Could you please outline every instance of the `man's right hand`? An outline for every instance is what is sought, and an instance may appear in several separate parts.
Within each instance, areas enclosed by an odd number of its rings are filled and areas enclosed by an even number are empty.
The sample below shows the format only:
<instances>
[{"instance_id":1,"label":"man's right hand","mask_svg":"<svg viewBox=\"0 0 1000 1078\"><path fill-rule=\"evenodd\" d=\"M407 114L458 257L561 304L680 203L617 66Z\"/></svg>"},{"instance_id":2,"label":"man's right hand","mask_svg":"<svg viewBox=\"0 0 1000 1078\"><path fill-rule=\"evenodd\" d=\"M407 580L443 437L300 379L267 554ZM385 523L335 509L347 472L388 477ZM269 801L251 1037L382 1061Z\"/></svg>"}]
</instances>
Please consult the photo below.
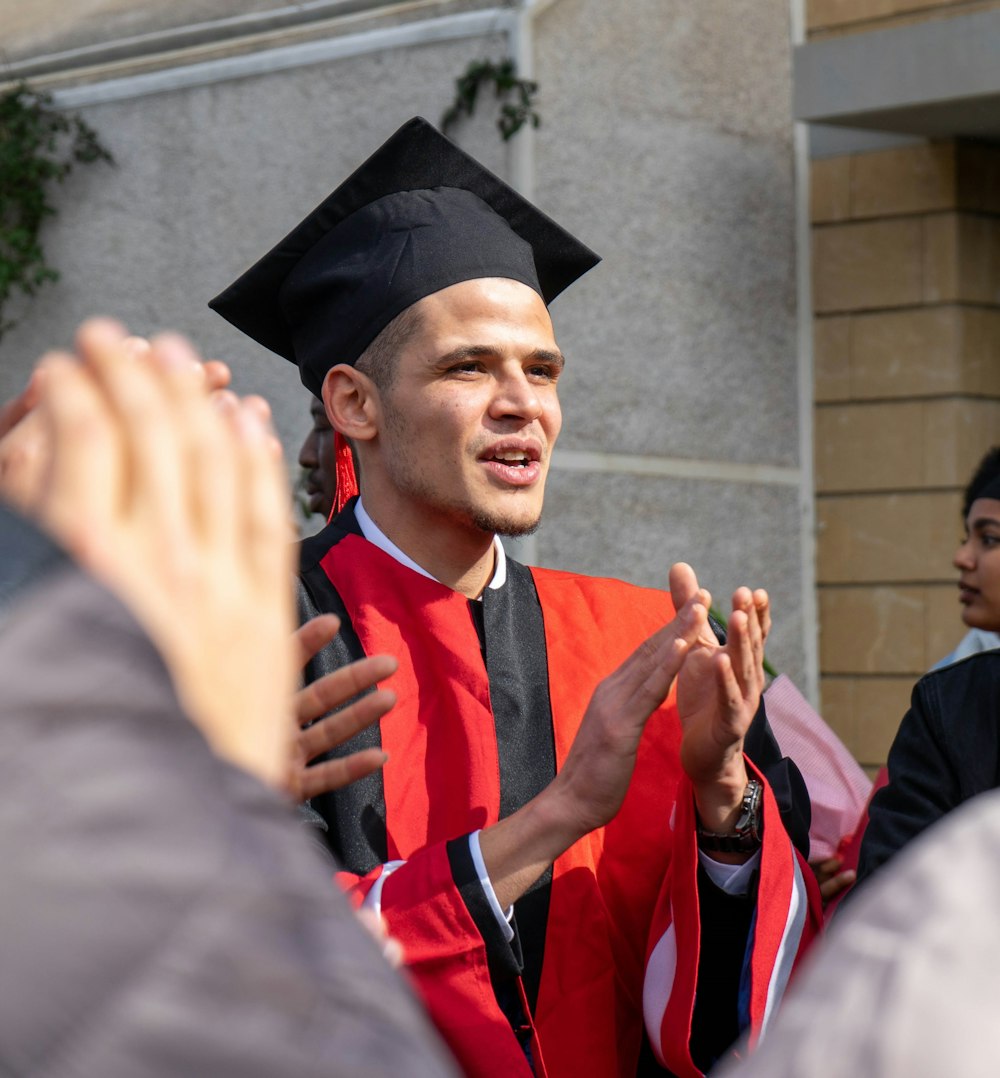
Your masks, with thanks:
<instances>
[{"instance_id":1,"label":"man's right hand","mask_svg":"<svg viewBox=\"0 0 1000 1078\"><path fill-rule=\"evenodd\" d=\"M598 685L591 699L571 749L561 770L549 786L520 810L480 833L480 850L498 900L504 909L516 901L559 855L587 833L610 822L622 805L632 776L639 744L648 719L666 698L692 644L706 631L709 593L698 590L667 625L640 645L624 663Z\"/></svg>"}]
</instances>

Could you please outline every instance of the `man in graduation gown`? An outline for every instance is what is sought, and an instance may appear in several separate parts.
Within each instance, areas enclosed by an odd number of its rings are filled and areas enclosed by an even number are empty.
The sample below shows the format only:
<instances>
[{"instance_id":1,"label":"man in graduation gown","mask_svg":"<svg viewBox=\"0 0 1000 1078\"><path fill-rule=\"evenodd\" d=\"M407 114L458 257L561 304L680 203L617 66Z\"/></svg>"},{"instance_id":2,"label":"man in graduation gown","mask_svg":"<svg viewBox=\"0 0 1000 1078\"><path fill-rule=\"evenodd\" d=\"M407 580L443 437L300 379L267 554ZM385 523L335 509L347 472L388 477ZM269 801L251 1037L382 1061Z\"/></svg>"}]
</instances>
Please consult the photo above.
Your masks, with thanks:
<instances>
[{"instance_id":1,"label":"man in graduation gown","mask_svg":"<svg viewBox=\"0 0 1000 1078\"><path fill-rule=\"evenodd\" d=\"M212 307L254 338L292 361L360 462L360 494L318 535L302 545L301 615L334 610L345 628L314 665L316 676L363 653L387 652L398 657L397 706L373 735L391 758L382 774L315 801L355 897L385 917L436 1023L468 1074L631 1075L643 1066L643 1017L654 1054L677 1076L702 1074L745 1027L760 1033L812 928L815 905L768 783L743 750L762 686L761 660L768 619L765 593L736 592L728 642L721 647L705 624L708 597L687 565L671 570L671 594L520 565L506 558L496 534L525 534L537 526L550 456L561 422L556 385L563 365L546 304L598 260L590 251L420 119L401 129L268 255L214 301Z\"/></svg>"}]
</instances>

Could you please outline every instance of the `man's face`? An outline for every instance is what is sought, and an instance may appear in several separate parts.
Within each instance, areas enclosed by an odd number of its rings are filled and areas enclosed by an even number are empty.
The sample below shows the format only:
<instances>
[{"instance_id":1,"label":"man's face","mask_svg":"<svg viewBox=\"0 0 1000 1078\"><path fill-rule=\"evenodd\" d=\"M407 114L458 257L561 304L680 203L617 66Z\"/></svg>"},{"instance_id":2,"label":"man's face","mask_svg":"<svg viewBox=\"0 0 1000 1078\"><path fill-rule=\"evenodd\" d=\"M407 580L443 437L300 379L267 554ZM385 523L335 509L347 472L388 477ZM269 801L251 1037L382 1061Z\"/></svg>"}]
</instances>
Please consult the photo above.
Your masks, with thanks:
<instances>
[{"instance_id":1,"label":"man's face","mask_svg":"<svg viewBox=\"0 0 1000 1078\"><path fill-rule=\"evenodd\" d=\"M954 566L960 570L959 588L963 622L971 627L992 631L1000 631L1000 499L980 498L972 503L966 520L967 536L954 555Z\"/></svg>"},{"instance_id":2,"label":"man's face","mask_svg":"<svg viewBox=\"0 0 1000 1078\"><path fill-rule=\"evenodd\" d=\"M551 452L562 423L555 384L563 366L546 306L532 288L503 278L463 281L419 301L419 326L400 352L395 377L381 399L382 419L378 435L378 457L399 509L421 525L514 535L530 533L538 524Z\"/></svg>"},{"instance_id":3,"label":"man's face","mask_svg":"<svg viewBox=\"0 0 1000 1078\"><path fill-rule=\"evenodd\" d=\"M298 461L304 473L303 480L309 513L319 513L328 518L336 496L335 433L328 421L322 400L313 397L310 407L312 426L300 449Z\"/></svg>"}]
</instances>

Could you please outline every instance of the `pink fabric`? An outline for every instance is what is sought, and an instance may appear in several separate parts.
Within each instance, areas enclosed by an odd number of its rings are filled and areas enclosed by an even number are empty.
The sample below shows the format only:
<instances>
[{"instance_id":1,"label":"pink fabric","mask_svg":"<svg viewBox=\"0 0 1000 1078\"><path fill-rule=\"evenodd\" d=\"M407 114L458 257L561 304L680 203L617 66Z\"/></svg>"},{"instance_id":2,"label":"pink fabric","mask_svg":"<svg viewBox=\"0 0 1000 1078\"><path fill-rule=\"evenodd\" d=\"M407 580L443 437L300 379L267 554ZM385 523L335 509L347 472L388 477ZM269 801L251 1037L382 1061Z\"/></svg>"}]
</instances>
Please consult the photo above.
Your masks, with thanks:
<instances>
[{"instance_id":1,"label":"pink fabric","mask_svg":"<svg viewBox=\"0 0 1000 1078\"><path fill-rule=\"evenodd\" d=\"M786 675L780 675L765 692L766 709L769 722L783 754L792 759L804 777L812 804L812 822L810 830L810 858L814 860L831 858L837 851L842 837L853 832L866 808L872 789L871 781L844 745Z\"/></svg>"}]
</instances>

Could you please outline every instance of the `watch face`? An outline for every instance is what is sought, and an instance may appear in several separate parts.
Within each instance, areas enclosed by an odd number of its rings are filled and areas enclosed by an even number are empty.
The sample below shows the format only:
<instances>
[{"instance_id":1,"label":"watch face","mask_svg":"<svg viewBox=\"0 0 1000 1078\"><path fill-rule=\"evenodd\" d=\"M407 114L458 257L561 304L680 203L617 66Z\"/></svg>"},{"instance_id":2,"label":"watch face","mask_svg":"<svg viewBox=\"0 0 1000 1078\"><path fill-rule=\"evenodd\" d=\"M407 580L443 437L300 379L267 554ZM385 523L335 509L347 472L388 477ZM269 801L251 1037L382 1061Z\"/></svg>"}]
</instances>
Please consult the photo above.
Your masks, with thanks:
<instances>
[{"instance_id":1,"label":"watch face","mask_svg":"<svg viewBox=\"0 0 1000 1078\"><path fill-rule=\"evenodd\" d=\"M744 792L740 808L740 815L733 831L725 834L703 831L699 824L697 831L697 840L699 848L706 851L735 853L740 852L751 852L759 848L761 841L760 811L763 792L763 785L757 779L750 779Z\"/></svg>"}]
</instances>

